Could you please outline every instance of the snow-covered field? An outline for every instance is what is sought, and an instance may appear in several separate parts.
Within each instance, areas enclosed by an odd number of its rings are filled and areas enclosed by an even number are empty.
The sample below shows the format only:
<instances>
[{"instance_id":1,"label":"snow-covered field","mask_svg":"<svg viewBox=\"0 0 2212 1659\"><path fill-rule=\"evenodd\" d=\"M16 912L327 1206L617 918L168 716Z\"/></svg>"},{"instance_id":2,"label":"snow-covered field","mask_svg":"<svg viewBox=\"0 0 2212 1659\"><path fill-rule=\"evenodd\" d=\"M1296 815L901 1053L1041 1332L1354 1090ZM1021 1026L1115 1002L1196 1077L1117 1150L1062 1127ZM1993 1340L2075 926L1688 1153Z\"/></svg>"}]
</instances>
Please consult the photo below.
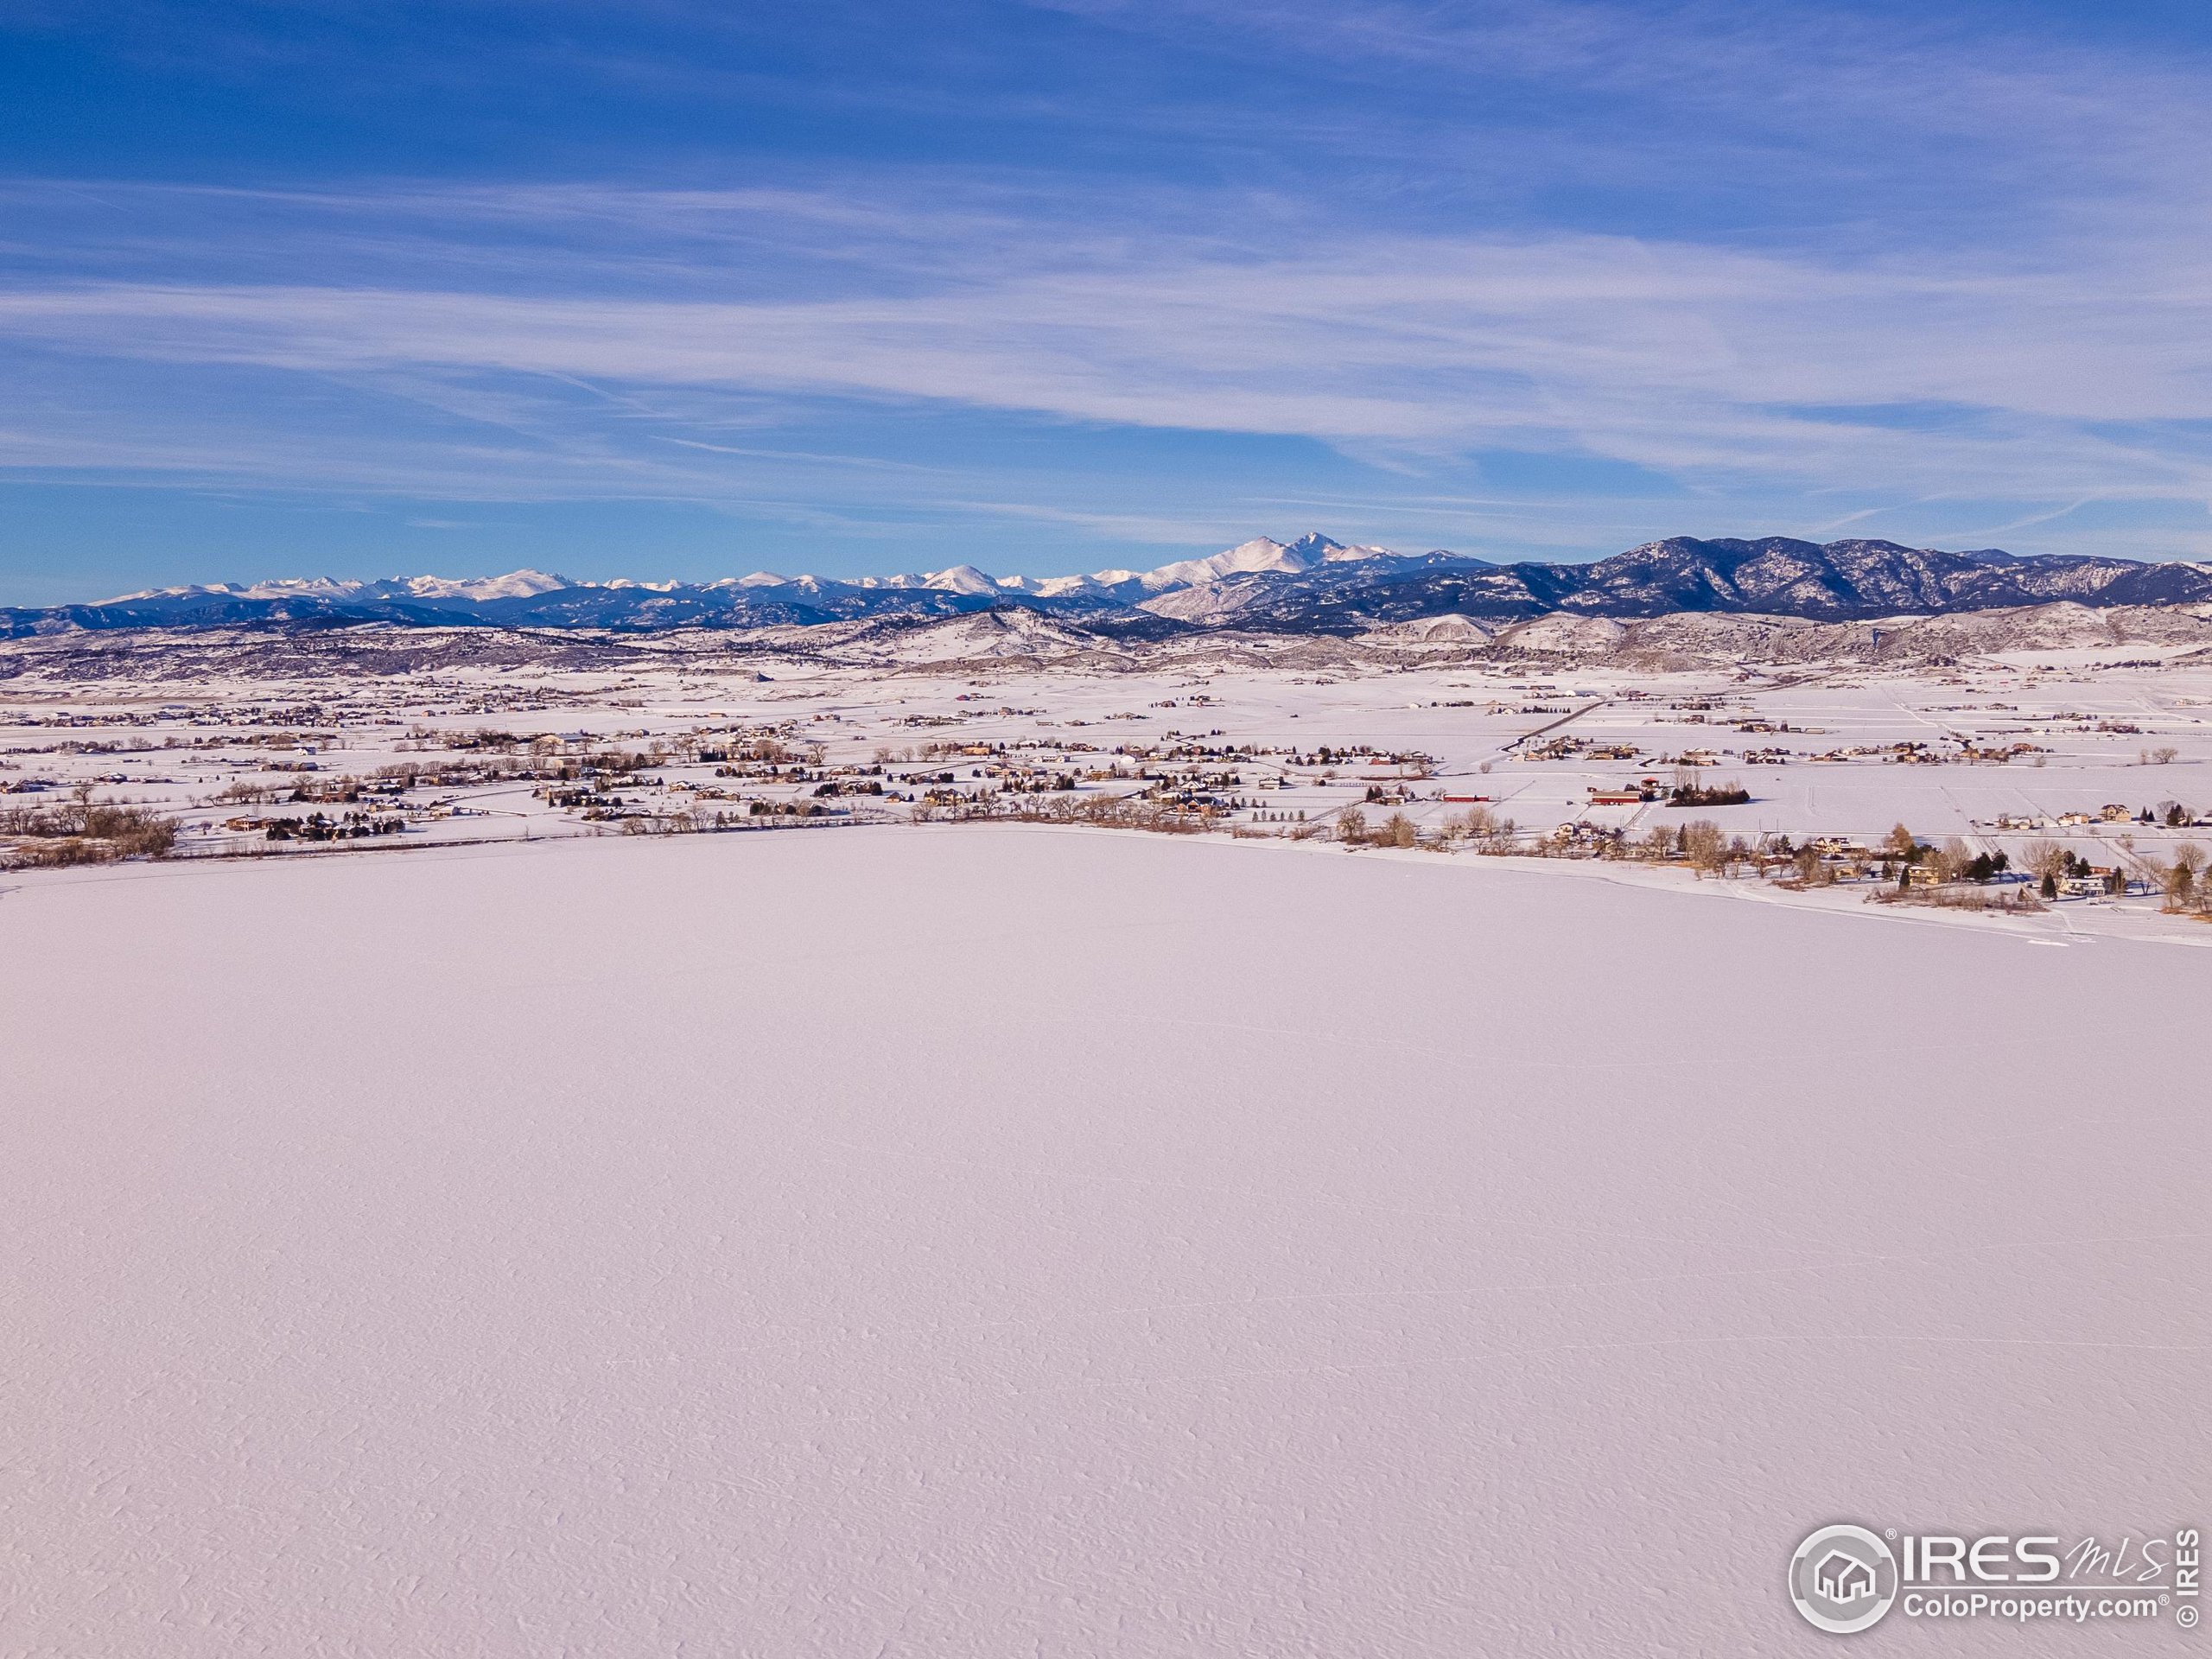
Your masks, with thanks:
<instances>
[{"instance_id":1,"label":"snow-covered field","mask_svg":"<svg viewBox=\"0 0 2212 1659\"><path fill-rule=\"evenodd\" d=\"M1818 1522L2113 1538L2207 1520L2207 953L1855 907L1844 915L1581 878L1599 867L970 825L557 842L111 868L0 876L0 1233L10 1352L0 1405L0 1653L45 1656L1358 1656L1825 1652L1783 1593L1789 1551ZM1865 1653L2191 1652L2175 1630L1925 1624L1896 1616L1853 1642Z\"/></svg>"}]
</instances>

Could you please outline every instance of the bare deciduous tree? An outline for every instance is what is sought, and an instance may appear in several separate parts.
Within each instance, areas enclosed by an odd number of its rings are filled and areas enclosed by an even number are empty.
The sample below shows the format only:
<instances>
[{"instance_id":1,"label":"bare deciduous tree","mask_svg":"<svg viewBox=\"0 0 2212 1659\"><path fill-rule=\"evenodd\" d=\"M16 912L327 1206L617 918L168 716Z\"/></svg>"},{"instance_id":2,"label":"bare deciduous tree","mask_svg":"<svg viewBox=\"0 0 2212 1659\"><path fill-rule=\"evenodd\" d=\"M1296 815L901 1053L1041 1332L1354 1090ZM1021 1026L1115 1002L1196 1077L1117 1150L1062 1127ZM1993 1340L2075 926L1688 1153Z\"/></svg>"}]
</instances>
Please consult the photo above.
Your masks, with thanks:
<instances>
[{"instance_id":1,"label":"bare deciduous tree","mask_svg":"<svg viewBox=\"0 0 2212 1659\"><path fill-rule=\"evenodd\" d=\"M1681 825L1681 840L1683 852L1700 874L1719 874L1725 868L1728 850L1727 842L1719 825L1709 819L1696 819Z\"/></svg>"},{"instance_id":2,"label":"bare deciduous tree","mask_svg":"<svg viewBox=\"0 0 2212 1659\"><path fill-rule=\"evenodd\" d=\"M2172 862L2164 872L2164 887L2167 910L2178 912L2189 909L2197 895L2198 874L2202 855L2196 846L2185 844L2176 851Z\"/></svg>"}]
</instances>

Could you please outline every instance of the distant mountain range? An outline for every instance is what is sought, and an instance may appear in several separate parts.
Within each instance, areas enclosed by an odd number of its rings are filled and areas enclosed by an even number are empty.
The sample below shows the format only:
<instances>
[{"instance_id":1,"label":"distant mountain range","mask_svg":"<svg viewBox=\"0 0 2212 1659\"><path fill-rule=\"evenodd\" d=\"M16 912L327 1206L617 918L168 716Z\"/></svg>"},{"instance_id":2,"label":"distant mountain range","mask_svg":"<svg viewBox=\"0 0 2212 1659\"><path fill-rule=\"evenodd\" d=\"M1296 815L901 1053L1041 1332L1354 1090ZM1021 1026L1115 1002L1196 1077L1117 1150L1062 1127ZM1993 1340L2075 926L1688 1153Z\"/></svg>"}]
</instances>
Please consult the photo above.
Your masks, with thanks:
<instances>
[{"instance_id":1,"label":"distant mountain range","mask_svg":"<svg viewBox=\"0 0 2212 1659\"><path fill-rule=\"evenodd\" d=\"M1388 625L1459 615L1495 625L1556 613L1626 620L1700 613L1777 616L1827 622L1948 614L2071 601L2098 608L2212 601L2212 563L1913 549L1889 542L1668 538L1592 563L1496 563L1443 550L1409 555L1309 534L1287 544L1260 537L1213 556L1140 572L1117 569L1058 578L995 577L966 564L931 573L841 580L763 573L704 583L581 582L531 569L473 582L422 577L374 582L308 580L165 588L74 607L0 609L0 639L75 630L130 628L323 628L373 623L413 626L583 629L633 632L808 625L880 617L945 617L1012 607L1055 616L1108 635L1148 638L1219 629L1346 636Z\"/></svg>"}]
</instances>

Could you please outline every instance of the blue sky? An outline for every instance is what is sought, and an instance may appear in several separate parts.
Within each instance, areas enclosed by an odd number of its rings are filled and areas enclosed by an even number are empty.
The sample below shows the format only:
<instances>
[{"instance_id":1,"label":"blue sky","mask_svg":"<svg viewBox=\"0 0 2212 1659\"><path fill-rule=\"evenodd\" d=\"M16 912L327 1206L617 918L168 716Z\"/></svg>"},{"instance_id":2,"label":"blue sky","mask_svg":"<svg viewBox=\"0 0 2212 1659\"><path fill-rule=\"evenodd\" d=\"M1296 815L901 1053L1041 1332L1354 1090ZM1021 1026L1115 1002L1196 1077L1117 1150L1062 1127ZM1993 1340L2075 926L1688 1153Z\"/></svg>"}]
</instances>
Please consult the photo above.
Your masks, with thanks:
<instances>
[{"instance_id":1,"label":"blue sky","mask_svg":"<svg viewBox=\"0 0 2212 1659\"><path fill-rule=\"evenodd\" d=\"M1540 557L1593 557L1664 534L1871 535L1932 545L2212 557L2212 26L2202 6L1282 3L593 4L0 3L0 602L48 603L144 585L283 575L474 574L528 563L577 575L702 578L766 568L839 575L968 563L1027 574L1156 563L1268 532Z\"/></svg>"}]
</instances>

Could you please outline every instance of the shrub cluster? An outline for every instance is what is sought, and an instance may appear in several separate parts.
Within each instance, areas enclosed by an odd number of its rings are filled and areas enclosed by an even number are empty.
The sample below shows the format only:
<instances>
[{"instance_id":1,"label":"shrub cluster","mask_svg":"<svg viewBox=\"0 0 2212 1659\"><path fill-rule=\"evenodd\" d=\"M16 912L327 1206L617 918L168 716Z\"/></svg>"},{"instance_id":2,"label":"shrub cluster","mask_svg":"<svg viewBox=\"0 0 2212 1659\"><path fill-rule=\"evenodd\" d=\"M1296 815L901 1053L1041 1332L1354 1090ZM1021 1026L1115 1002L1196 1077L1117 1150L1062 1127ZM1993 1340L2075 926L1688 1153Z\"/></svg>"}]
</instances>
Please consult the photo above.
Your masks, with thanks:
<instances>
[{"instance_id":1,"label":"shrub cluster","mask_svg":"<svg viewBox=\"0 0 2212 1659\"><path fill-rule=\"evenodd\" d=\"M1132 796L1046 797L1001 795L985 797L957 805L916 804L912 815L915 821L981 822L994 821L1090 825L1168 834L1198 834L1211 827L1205 817Z\"/></svg>"},{"instance_id":2,"label":"shrub cluster","mask_svg":"<svg viewBox=\"0 0 2212 1659\"><path fill-rule=\"evenodd\" d=\"M0 811L0 836L18 838L7 861L15 867L54 867L110 861L129 856L161 857L170 851L176 837L175 822L143 807L94 804L82 789L72 801L55 807Z\"/></svg>"},{"instance_id":3,"label":"shrub cluster","mask_svg":"<svg viewBox=\"0 0 2212 1659\"><path fill-rule=\"evenodd\" d=\"M1738 783L1732 782L1710 785L1692 782L1676 783L1670 793L1669 805L1678 808L1707 807L1745 804L1751 802L1751 797L1747 789Z\"/></svg>"}]
</instances>

